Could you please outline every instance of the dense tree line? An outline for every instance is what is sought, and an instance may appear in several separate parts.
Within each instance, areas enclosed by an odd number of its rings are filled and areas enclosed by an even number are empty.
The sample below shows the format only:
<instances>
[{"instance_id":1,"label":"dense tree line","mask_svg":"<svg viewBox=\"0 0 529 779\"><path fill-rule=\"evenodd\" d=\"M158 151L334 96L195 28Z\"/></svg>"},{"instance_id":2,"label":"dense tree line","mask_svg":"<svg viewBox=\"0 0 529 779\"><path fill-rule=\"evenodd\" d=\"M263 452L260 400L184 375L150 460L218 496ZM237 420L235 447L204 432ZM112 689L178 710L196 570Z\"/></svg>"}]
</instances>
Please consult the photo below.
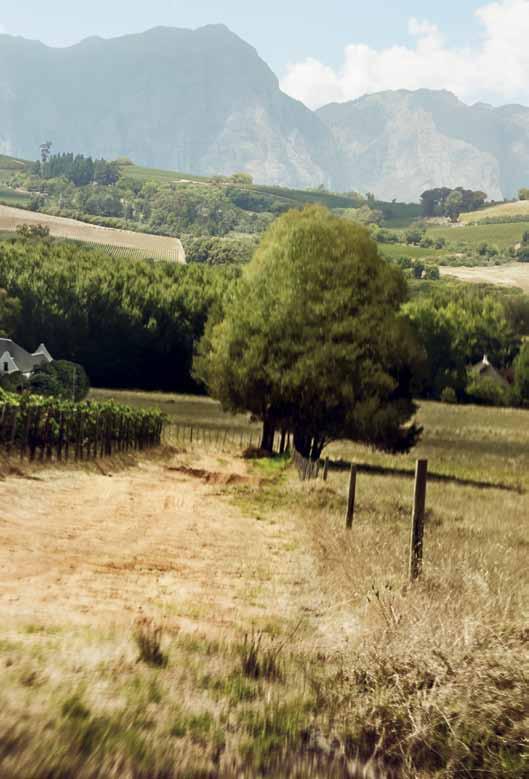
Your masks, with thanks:
<instances>
[{"instance_id":1,"label":"dense tree line","mask_svg":"<svg viewBox=\"0 0 529 779\"><path fill-rule=\"evenodd\" d=\"M422 212L424 217L443 216L449 217L452 221L456 221L461 213L477 210L483 206L486 200L487 196L485 192L465 189L462 187L451 189L447 187L440 187L428 190L422 193L421 198Z\"/></svg>"},{"instance_id":2,"label":"dense tree line","mask_svg":"<svg viewBox=\"0 0 529 779\"><path fill-rule=\"evenodd\" d=\"M62 153L53 155L44 155L42 160L35 162L32 170L33 174L45 180L57 178L63 178L78 187L94 183L105 185L115 184L121 175L117 163L99 159L93 160L91 156L86 157L82 154Z\"/></svg>"},{"instance_id":3,"label":"dense tree line","mask_svg":"<svg viewBox=\"0 0 529 779\"><path fill-rule=\"evenodd\" d=\"M425 359L421 370L415 377L415 391L418 396L435 399L447 397L462 401L474 398L469 388L472 380L468 373L469 366L478 363L485 354L499 371L510 368L514 365L522 344L523 337L529 335L529 297L513 292L502 292L463 284L451 285L439 284L425 295L419 295L405 305L403 310L411 322L424 351Z\"/></svg>"},{"instance_id":4,"label":"dense tree line","mask_svg":"<svg viewBox=\"0 0 529 779\"><path fill-rule=\"evenodd\" d=\"M102 252L67 244L39 242L10 241L0 244L0 288L6 291L0 294L0 329L29 350L44 342L54 357L73 361L84 366L92 382L98 386L137 387L183 391L197 388L191 377L191 364L194 345L201 335L211 307L224 296L237 271L234 267L214 268L200 265L190 266L114 259Z\"/></svg>"},{"instance_id":5,"label":"dense tree line","mask_svg":"<svg viewBox=\"0 0 529 779\"><path fill-rule=\"evenodd\" d=\"M212 265L220 265L233 263L242 264L249 262L259 243L259 235L240 235L236 237L205 237L183 236L182 240L188 262L206 263Z\"/></svg>"}]
</instances>

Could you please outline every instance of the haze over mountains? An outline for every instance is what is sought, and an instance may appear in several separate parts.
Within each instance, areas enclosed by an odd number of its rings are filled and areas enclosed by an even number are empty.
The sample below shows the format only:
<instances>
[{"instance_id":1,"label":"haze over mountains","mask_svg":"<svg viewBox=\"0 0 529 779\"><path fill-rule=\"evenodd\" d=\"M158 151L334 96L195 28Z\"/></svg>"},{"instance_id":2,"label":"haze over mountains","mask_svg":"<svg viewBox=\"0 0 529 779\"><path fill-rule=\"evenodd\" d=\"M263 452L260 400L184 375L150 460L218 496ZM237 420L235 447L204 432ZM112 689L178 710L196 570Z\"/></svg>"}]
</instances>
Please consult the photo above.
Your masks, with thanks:
<instances>
[{"instance_id":1,"label":"haze over mountains","mask_svg":"<svg viewBox=\"0 0 529 779\"><path fill-rule=\"evenodd\" d=\"M495 199L512 196L519 187L529 185L529 109L521 106L492 107L483 105L467 106L450 93L424 90L380 93L342 104L332 104L315 112L281 92L276 76L252 47L220 24L193 31L159 27L145 33L107 40L92 37L71 48L59 49L16 37L0 35L0 153L34 159L43 140L52 140L56 151L71 150L109 159L129 155L136 163L200 174L227 174L247 170L258 183L305 187L324 185L338 191L371 191L383 199L417 200L423 189L445 185L482 189Z\"/></svg>"}]
</instances>

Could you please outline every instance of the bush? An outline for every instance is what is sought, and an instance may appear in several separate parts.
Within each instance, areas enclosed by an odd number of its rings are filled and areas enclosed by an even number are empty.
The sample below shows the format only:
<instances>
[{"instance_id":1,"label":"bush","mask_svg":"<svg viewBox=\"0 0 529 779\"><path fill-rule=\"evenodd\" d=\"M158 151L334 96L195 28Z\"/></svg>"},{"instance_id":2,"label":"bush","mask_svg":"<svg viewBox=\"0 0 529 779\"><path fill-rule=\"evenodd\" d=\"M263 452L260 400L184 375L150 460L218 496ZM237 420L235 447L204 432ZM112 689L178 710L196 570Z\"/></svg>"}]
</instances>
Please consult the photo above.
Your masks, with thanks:
<instances>
[{"instance_id":1,"label":"bush","mask_svg":"<svg viewBox=\"0 0 529 779\"><path fill-rule=\"evenodd\" d=\"M451 404L457 403L457 396L455 391L453 387L447 386L442 390L440 398L441 402Z\"/></svg>"},{"instance_id":2,"label":"bush","mask_svg":"<svg viewBox=\"0 0 529 779\"><path fill-rule=\"evenodd\" d=\"M435 265L430 265L432 266L427 266L423 272L422 278L429 280L440 280L440 274L439 267Z\"/></svg>"},{"instance_id":3,"label":"bush","mask_svg":"<svg viewBox=\"0 0 529 779\"><path fill-rule=\"evenodd\" d=\"M517 404L524 406L529 406L529 342L525 341L522 345L521 349L514 362L514 394Z\"/></svg>"},{"instance_id":4,"label":"bush","mask_svg":"<svg viewBox=\"0 0 529 779\"><path fill-rule=\"evenodd\" d=\"M50 230L48 226L40 224L34 225L23 224L16 227L16 231L19 236L24 239L43 240L49 238L50 234Z\"/></svg>"},{"instance_id":5,"label":"bush","mask_svg":"<svg viewBox=\"0 0 529 779\"><path fill-rule=\"evenodd\" d=\"M468 399L475 403L479 404L495 406L509 406L512 402L512 393L511 389L488 377L479 377L471 376L466 388L466 392Z\"/></svg>"},{"instance_id":6,"label":"bush","mask_svg":"<svg viewBox=\"0 0 529 779\"><path fill-rule=\"evenodd\" d=\"M419 246L422 248L431 248L434 246L434 242L432 238L426 236L421 239Z\"/></svg>"},{"instance_id":7,"label":"bush","mask_svg":"<svg viewBox=\"0 0 529 779\"><path fill-rule=\"evenodd\" d=\"M77 401L83 400L87 396L90 386L88 377L83 367L75 363L64 360L57 360L36 369L28 381L28 385L32 392L46 396L54 396Z\"/></svg>"},{"instance_id":8,"label":"bush","mask_svg":"<svg viewBox=\"0 0 529 779\"><path fill-rule=\"evenodd\" d=\"M418 228L414 228L407 231L405 237L407 245L419 245L423 239L424 235L424 231Z\"/></svg>"}]
</instances>

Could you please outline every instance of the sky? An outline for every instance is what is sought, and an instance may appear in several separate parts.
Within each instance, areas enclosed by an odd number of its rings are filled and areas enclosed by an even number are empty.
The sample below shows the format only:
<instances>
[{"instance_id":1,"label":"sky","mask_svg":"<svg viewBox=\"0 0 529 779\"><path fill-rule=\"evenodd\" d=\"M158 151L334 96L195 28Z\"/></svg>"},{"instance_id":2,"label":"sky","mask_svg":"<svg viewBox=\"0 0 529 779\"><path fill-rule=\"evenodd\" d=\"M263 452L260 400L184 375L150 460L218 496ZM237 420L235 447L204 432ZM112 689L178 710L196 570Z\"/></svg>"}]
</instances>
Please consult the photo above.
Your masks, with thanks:
<instances>
[{"instance_id":1,"label":"sky","mask_svg":"<svg viewBox=\"0 0 529 779\"><path fill-rule=\"evenodd\" d=\"M367 0L269 0L260 4L246 0L155 0L143 3L138 0L20 0L13 2L2 0L0 4L0 32L37 39L54 46L71 45L88 36L111 37L144 30L159 25L194 28L210 23L223 23L255 47L278 76L283 90L314 108L331 101L354 99L364 94L389 89L426 87L451 90L466 102L485 101L496 105L508 102L529 103L529 0L443 0Z\"/></svg>"}]
</instances>

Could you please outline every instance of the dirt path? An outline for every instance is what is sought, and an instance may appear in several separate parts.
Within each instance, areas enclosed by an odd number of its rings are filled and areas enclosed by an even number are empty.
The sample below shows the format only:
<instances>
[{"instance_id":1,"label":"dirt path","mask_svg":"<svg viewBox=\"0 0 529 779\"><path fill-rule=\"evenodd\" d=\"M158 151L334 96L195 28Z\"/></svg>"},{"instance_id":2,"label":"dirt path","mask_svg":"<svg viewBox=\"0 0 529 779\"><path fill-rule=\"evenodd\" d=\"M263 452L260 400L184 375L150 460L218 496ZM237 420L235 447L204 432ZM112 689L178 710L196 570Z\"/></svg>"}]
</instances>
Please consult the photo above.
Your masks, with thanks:
<instances>
[{"instance_id":1,"label":"dirt path","mask_svg":"<svg viewBox=\"0 0 529 779\"><path fill-rule=\"evenodd\" d=\"M224 484L258 485L257 477L248 474L246 463L240 459L196 458L173 455L167 460L144 460L134 467L102 473L89 473L73 469L50 469L37 473L37 479L10 477L0 483L0 492L4 497L0 511L0 609L12 628L34 624L125 627L142 611L184 630L200 629L211 634L260 626L275 621L292 621L304 615L308 619L318 610L320 597L312 560L297 520L282 515L278 521L244 514L225 491Z\"/></svg>"}]
</instances>

